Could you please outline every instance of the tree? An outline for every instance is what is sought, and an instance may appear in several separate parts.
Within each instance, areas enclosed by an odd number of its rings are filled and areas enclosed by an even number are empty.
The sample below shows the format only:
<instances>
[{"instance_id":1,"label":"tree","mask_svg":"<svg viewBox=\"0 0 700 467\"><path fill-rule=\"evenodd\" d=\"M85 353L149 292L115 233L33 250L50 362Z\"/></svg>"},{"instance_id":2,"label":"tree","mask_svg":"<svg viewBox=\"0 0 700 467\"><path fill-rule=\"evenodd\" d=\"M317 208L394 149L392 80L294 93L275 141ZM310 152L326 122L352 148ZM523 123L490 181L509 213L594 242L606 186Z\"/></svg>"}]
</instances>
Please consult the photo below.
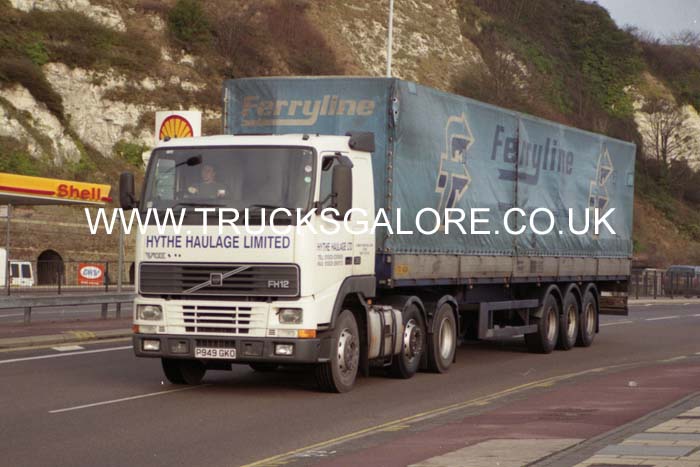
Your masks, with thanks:
<instances>
[{"instance_id":1,"label":"tree","mask_svg":"<svg viewBox=\"0 0 700 467\"><path fill-rule=\"evenodd\" d=\"M643 128L642 133L645 145L658 162L662 163L664 169L668 169L672 162L680 158L682 149L686 138L682 138L681 131L685 120L682 112L674 103L664 98L657 97L646 102L642 109L645 114L646 124Z\"/></svg>"},{"instance_id":2,"label":"tree","mask_svg":"<svg viewBox=\"0 0 700 467\"><path fill-rule=\"evenodd\" d=\"M698 48L700 45L700 33L690 30L684 30L671 35L667 38L665 42L669 44L675 45L679 45Z\"/></svg>"}]
</instances>

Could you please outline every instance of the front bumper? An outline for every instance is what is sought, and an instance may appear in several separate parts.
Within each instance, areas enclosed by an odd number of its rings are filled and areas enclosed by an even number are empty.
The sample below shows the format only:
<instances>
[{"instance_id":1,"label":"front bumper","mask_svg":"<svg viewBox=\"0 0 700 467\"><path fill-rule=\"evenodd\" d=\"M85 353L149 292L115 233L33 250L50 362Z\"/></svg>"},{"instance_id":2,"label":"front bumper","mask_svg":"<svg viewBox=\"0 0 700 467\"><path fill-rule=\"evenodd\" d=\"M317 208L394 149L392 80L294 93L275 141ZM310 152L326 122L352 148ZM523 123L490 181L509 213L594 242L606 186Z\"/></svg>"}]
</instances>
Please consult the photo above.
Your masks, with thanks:
<instances>
[{"instance_id":1,"label":"front bumper","mask_svg":"<svg viewBox=\"0 0 700 467\"><path fill-rule=\"evenodd\" d=\"M330 337L321 337L314 339L292 339L204 336L194 336L151 334L134 334L133 339L133 346L136 357L194 359L194 347L213 347L236 348L236 358L231 360L214 359L209 361L240 363L268 362L281 364L304 363L317 363L327 361L330 354ZM274 354L276 344L294 344L293 354L288 356ZM160 340L160 350L156 351L148 350L143 350L143 339ZM186 343L186 352L177 353L170 351L175 343Z\"/></svg>"}]
</instances>

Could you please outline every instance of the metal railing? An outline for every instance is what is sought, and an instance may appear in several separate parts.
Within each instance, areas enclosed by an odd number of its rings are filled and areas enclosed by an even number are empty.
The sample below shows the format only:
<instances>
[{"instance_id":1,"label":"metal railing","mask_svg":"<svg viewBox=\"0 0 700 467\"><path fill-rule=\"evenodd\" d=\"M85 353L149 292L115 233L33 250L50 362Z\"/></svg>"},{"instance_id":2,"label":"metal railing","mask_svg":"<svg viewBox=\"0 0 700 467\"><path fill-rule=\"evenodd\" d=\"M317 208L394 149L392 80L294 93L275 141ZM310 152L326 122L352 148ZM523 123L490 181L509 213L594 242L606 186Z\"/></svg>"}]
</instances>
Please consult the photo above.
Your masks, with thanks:
<instances>
[{"instance_id":1,"label":"metal railing","mask_svg":"<svg viewBox=\"0 0 700 467\"><path fill-rule=\"evenodd\" d=\"M32 308L43 307L78 306L85 305L101 305L100 315L102 319L108 319L108 307L111 303L116 305L115 319L121 319L121 305L133 303L134 297L134 293L101 293L99 294L85 294L44 296L34 297L11 297L0 300L0 310L7 309L22 309L24 312L24 323L27 324L31 323Z\"/></svg>"},{"instance_id":2,"label":"metal railing","mask_svg":"<svg viewBox=\"0 0 700 467\"><path fill-rule=\"evenodd\" d=\"M646 269L642 270L633 270L630 277L629 286L629 296L636 298L651 298L655 299L661 297L670 298L683 297L687 298L692 297L700 297L700 276L692 272L668 270L662 269Z\"/></svg>"}]
</instances>

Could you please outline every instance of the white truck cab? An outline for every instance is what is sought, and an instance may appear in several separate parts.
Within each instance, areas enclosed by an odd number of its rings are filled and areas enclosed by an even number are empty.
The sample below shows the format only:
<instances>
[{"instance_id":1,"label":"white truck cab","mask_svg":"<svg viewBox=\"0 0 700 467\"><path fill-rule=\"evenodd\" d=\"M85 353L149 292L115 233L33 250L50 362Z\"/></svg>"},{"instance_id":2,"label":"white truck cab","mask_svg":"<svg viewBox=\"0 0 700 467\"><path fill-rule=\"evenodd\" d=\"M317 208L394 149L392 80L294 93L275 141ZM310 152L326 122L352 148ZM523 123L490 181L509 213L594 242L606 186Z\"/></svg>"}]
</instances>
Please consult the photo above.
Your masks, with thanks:
<instances>
[{"instance_id":1,"label":"white truck cab","mask_svg":"<svg viewBox=\"0 0 700 467\"><path fill-rule=\"evenodd\" d=\"M141 211L174 209L176 219L183 207L187 213L178 234L172 226L158 233L158 225L150 225L145 234L138 236L136 249L135 352L140 357L162 357L165 374L174 382L194 379L204 368L196 362L206 359L208 368L245 362L260 368L292 363L323 363L339 356L330 354L331 331L341 311L342 297L358 290L371 297L374 292L375 234L360 228L374 216L372 163L373 135L315 136L298 134L288 135L198 137L164 142L150 156L142 198L137 206ZM341 217L350 209L349 230L339 228L333 233L332 214L320 214L325 207L335 207ZM349 340L341 357L349 361L354 382L360 343ZM136 207L129 186L128 176L121 188L122 205ZM219 229L220 218L233 219L232 209L240 211L240 219ZM271 211L286 208L295 215L275 212L275 227L268 225ZM297 210L306 217L307 225L298 225ZM248 232L243 224L244 210L248 209Z\"/></svg>"}]
</instances>

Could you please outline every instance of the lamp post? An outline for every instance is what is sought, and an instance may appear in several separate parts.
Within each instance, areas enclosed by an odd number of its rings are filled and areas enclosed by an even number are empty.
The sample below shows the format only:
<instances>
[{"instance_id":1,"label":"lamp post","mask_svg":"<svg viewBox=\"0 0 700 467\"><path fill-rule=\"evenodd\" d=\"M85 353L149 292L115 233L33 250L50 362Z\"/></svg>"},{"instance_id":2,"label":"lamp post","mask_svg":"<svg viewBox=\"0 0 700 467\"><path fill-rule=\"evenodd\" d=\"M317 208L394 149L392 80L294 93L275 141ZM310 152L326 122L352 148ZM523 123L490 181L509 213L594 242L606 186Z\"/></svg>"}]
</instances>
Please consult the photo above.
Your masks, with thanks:
<instances>
[{"instance_id":1,"label":"lamp post","mask_svg":"<svg viewBox=\"0 0 700 467\"><path fill-rule=\"evenodd\" d=\"M392 48L393 34L393 10L394 0L389 0L389 16L388 27L387 50L387 62L386 77L391 77Z\"/></svg>"}]
</instances>

